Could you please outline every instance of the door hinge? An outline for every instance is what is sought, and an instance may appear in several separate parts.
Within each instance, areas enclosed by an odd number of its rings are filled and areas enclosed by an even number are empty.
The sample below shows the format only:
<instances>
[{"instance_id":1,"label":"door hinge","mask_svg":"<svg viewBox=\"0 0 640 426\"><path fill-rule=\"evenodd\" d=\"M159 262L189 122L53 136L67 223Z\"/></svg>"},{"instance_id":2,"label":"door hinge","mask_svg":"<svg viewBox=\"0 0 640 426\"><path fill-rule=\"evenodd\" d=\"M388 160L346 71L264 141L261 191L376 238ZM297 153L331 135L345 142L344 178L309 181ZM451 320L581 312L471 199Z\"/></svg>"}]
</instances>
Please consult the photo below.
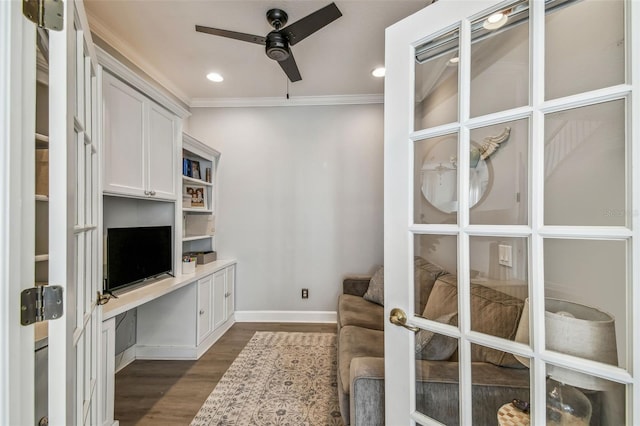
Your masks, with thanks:
<instances>
[{"instance_id":1,"label":"door hinge","mask_svg":"<svg viewBox=\"0 0 640 426\"><path fill-rule=\"evenodd\" d=\"M63 0L23 0L23 15L40 27L45 28L50 30L61 31L64 25L64 17L63 19L64 5Z\"/></svg>"},{"instance_id":2,"label":"door hinge","mask_svg":"<svg viewBox=\"0 0 640 426\"><path fill-rule=\"evenodd\" d=\"M63 315L63 288L60 286L39 286L27 289L21 291L21 325L29 325L38 322L57 319Z\"/></svg>"}]
</instances>

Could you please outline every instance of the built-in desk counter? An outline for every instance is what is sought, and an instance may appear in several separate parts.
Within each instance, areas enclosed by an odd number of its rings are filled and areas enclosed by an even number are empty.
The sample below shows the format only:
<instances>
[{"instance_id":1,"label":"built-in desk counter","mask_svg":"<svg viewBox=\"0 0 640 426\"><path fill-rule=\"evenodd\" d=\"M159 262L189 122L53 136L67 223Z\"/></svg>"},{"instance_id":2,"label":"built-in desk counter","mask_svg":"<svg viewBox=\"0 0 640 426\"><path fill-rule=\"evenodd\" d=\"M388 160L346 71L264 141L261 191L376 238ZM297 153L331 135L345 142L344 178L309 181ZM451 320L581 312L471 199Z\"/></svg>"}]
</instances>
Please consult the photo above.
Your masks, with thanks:
<instances>
[{"instance_id":1,"label":"built-in desk counter","mask_svg":"<svg viewBox=\"0 0 640 426\"><path fill-rule=\"evenodd\" d=\"M197 266L195 273L191 274L176 275L176 277L170 277L145 284L130 290L126 290L121 293L116 292L117 298L111 298L108 303L103 306L103 321L113 317L151 301L193 283L199 279L213 274L230 266L235 265L236 260L219 260L206 264Z\"/></svg>"},{"instance_id":2,"label":"built-in desk counter","mask_svg":"<svg viewBox=\"0 0 640 426\"><path fill-rule=\"evenodd\" d=\"M103 416L102 425L117 425L114 415L115 372L136 359L158 359L191 360L197 359L209 349L234 323L234 304L236 260L218 260L204 265L198 265L194 274L185 274L158 280L119 294L103 306L102 336L103 358L102 366L103 382ZM124 352L119 367L115 366L115 350L116 316L133 309L137 309L136 334L136 344Z\"/></svg>"}]
</instances>

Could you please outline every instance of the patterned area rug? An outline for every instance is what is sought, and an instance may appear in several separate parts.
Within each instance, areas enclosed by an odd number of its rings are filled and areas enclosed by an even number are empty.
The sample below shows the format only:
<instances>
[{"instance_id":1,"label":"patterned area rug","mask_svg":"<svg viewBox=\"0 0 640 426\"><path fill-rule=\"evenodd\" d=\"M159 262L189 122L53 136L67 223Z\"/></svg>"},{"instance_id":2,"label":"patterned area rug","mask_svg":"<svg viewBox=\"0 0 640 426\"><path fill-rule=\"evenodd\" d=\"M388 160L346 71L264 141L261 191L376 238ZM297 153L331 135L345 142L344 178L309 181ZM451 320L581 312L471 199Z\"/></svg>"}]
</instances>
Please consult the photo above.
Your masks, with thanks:
<instances>
[{"instance_id":1,"label":"patterned area rug","mask_svg":"<svg viewBox=\"0 0 640 426\"><path fill-rule=\"evenodd\" d=\"M248 425L309 426L329 425L343 426L338 404L337 387L336 334L328 333L257 332L234 361L205 402L193 420L191 426L227 425L242 426Z\"/></svg>"}]
</instances>

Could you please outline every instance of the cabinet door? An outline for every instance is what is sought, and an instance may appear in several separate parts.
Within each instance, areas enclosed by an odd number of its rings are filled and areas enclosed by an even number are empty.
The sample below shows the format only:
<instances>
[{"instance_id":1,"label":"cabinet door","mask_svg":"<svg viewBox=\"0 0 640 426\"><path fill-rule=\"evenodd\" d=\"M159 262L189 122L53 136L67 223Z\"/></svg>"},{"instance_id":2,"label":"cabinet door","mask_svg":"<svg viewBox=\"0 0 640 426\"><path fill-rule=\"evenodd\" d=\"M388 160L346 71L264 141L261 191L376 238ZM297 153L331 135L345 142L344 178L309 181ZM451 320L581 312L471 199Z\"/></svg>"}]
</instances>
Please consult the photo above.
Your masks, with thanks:
<instances>
[{"instance_id":1,"label":"cabinet door","mask_svg":"<svg viewBox=\"0 0 640 426\"><path fill-rule=\"evenodd\" d=\"M141 196L145 196L145 181L146 167L144 147L145 97L135 90L105 72L103 76L103 91L104 113L103 131L104 139L103 143L104 157L104 191L110 193Z\"/></svg>"},{"instance_id":2,"label":"cabinet door","mask_svg":"<svg viewBox=\"0 0 640 426\"><path fill-rule=\"evenodd\" d=\"M198 309L197 332L197 341L199 345L213 330L213 308L212 304L213 278L211 275L198 280Z\"/></svg>"},{"instance_id":3,"label":"cabinet door","mask_svg":"<svg viewBox=\"0 0 640 426\"><path fill-rule=\"evenodd\" d=\"M226 291L225 295L226 301L226 319L229 319L234 313L235 308L234 305L235 283L235 265L226 268Z\"/></svg>"},{"instance_id":4,"label":"cabinet door","mask_svg":"<svg viewBox=\"0 0 640 426\"><path fill-rule=\"evenodd\" d=\"M152 196L156 198L176 199L176 176L178 172L176 165L177 154L176 149L176 127L175 116L153 102L149 102L149 132L148 151L149 155L148 160L148 183L147 188Z\"/></svg>"},{"instance_id":5,"label":"cabinet door","mask_svg":"<svg viewBox=\"0 0 640 426\"><path fill-rule=\"evenodd\" d=\"M225 296L226 288L226 268L213 274L214 288L214 293L213 297L214 305L214 329L215 329L224 323L227 319L226 312L226 300Z\"/></svg>"}]
</instances>

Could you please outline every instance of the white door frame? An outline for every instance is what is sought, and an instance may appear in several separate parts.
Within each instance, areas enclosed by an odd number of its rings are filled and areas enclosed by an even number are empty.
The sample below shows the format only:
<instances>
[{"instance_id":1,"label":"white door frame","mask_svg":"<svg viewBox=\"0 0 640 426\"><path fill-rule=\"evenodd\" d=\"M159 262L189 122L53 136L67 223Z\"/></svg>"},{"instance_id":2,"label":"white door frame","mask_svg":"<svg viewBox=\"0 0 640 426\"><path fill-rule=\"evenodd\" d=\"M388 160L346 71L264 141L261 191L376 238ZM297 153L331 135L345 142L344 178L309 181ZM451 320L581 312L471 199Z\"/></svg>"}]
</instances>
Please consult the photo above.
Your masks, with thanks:
<instances>
[{"instance_id":1,"label":"white door frame","mask_svg":"<svg viewBox=\"0 0 640 426\"><path fill-rule=\"evenodd\" d=\"M50 120L51 126L50 143L51 161L55 161L57 171L52 176L50 215L50 266L50 283L65 287L65 317L49 323L49 415L51 424L97 423L101 377L97 375L101 337L98 331L102 311L93 304L96 289L100 288L101 271L96 267L89 269L82 265L88 287L82 300L76 300L74 290L67 291L73 284L76 272L75 235L91 229L94 235L85 239L91 243L86 255L98 257L100 250L98 172L98 113L84 105L85 94L97 108L98 87L95 77L79 91L72 90L74 71L86 77L89 63L84 57L67 58L68 48L79 45L87 49L93 64L93 76L97 75L97 63L82 2L78 0L67 0L65 4L65 29L70 29L69 36L51 30L50 60L56 63L50 81ZM35 425L34 384L34 326L20 326L20 291L34 286L35 228L35 122L36 60L36 26L22 15L22 0L0 1L0 288L0 424L15 425ZM93 156L93 193L89 193L91 208L82 211L91 212L92 217L82 223L81 229L73 224L75 185L75 172L68 167L68 152L74 159L77 148L75 132L79 132L87 159ZM76 352L67 348L74 347L78 339L91 345L87 350L81 345L80 355L92 360L85 363L80 376L76 375ZM76 305L84 306L83 316L78 322L74 314ZM76 401L74 389L84 390ZM75 114L73 106L77 101L80 113ZM76 27L87 30L85 34L75 32ZM72 69L66 67L68 58L74 64ZM69 99L76 93L83 93L75 99ZM58 246L55 240L68 242ZM68 225L59 226L62 220ZM67 151L68 142L72 151Z\"/></svg>"},{"instance_id":2,"label":"white door frame","mask_svg":"<svg viewBox=\"0 0 640 426\"><path fill-rule=\"evenodd\" d=\"M34 354L34 326L20 326L20 290L34 286L34 250L35 180L33 169L22 167L23 164L34 164L35 123L35 104L36 58L36 27L22 16L22 1L1 1L0 6L0 133L0 228L0 424L34 424L34 358L22 354Z\"/></svg>"}]
</instances>

